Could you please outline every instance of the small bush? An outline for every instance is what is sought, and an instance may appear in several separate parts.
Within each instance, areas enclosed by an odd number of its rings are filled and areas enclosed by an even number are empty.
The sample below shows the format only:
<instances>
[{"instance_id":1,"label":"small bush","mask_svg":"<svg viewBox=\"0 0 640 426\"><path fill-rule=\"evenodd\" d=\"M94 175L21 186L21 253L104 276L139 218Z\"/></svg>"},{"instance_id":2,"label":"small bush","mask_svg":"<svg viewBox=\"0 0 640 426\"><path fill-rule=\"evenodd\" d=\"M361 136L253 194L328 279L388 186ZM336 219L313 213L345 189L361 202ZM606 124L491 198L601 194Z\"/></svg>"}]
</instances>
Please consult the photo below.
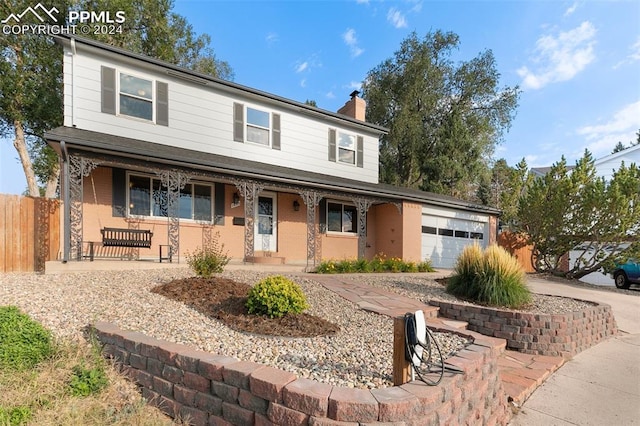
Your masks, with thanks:
<instances>
[{"instance_id":1,"label":"small bush","mask_svg":"<svg viewBox=\"0 0 640 426\"><path fill-rule=\"evenodd\" d=\"M0 425L18 426L22 425L27 424L28 420L32 417L32 413L29 407L20 406L11 408L5 408L0 406Z\"/></svg>"},{"instance_id":2,"label":"small bush","mask_svg":"<svg viewBox=\"0 0 640 426\"><path fill-rule=\"evenodd\" d=\"M491 245L483 252L479 246L474 244L465 248L456 263L453 276L448 281L446 291L454 295L480 303L495 306L515 308L521 307L531 302L531 294L525 283L523 271L515 258L502 248L496 245Z\"/></svg>"},{"instance_id":3,"label":"small bush","mask_svg":"<svg viewBox=\"0 0 640 426\"><path fill-rule=\"evenodd\" d=\"M309 307L304 294L298 284L282 276L271 276L264 279L254 286L249 292L248 299L246 305L250 314L267 315L271 318L281 317L289 313L297 314L302 312Z\"/></svg>"},{"instance_id":4,"label":"small bush","mask_svg":"<svg viewBox=\"0 0 640 426\"><path fill-rule=\"evenodd\" d=\"M0 307L0 368L20 370L30 369L49 357L54 353L54 347L50 332L14 306Z\"/></svg>"},{"instance_id":5,"label":"small bush","mask_svg":"<svg viewBox=\"0 0 640 426\"><path fill-rule=\"evenodd\" d=\"M108 381L106 375L104 367L101 362L96 366L91 368L87 368L83 365L77 365L73 367L71 380L69 385L73 396L80 396L84 397L98 393L108 385Z\"/></svg>"},{"instance_id":6,"label":"small bush","mask_svg":"<svg viewBox=\"0 0 640 426\"><path fill-rule=\"evenodd\" d=\"M338 261L334 260L323 261L316 269L317 273L327 274L336 273L370 273L393 272L433 272L434 270L429 259L418 263L410 261L405 261L397 257L391 258L387 258L382 254L378 254L371 260L362 259L356 260L342 260Z\"/></svg>"},{"instance_id":7,"label":"small bush","mask_svg":"<svg viewBox=\"0 0 640 426\"><path fill-rule=\"evenodd\" d=\"M230 259L227 252L224 251L224 244L218 242L219 240L219 232L211 245L196 250L191 254L187 254L187 263L194 271L198 276L209 277L213 274L223 272L225 266L229 263Z\"/></svg>"}]
</instances>

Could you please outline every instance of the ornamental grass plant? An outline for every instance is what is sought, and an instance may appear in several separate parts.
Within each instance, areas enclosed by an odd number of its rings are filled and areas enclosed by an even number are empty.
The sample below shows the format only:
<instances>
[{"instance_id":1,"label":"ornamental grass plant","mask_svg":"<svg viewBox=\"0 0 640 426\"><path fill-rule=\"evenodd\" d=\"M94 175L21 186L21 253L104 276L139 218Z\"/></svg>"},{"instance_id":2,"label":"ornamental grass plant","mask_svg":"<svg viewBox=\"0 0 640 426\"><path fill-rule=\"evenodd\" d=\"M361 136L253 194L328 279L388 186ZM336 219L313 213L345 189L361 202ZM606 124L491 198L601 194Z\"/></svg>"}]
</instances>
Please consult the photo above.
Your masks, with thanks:
<instances>
[{"instance_id":1,"label":"ornamental grass plant","mask_svg":"<svg viewBox=\"0 0 640 426\"><path fill-rule=\"evenodd\" d=\"M457 260L454 270L454 275L449 278L446 291L451 294L475 302L486 305L513 308L520 308L531 302L531 294L525 282L525 275L517 260L504 249L494 244L483 251L478 245L474 244L465 248Z\"/></svg>"}]
</instances>

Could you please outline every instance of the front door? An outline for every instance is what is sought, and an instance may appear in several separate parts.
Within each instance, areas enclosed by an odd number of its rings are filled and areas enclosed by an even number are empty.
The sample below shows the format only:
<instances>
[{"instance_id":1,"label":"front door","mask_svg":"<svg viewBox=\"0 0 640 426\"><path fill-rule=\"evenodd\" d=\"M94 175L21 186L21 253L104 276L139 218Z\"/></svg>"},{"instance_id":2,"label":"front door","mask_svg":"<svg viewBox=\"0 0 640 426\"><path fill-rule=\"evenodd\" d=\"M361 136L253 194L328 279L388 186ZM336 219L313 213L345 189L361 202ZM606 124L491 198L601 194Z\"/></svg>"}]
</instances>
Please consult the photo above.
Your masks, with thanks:
<instances>
[{"instance_id":1,"label":"front door","mask_svg":"<svg viewBox=\"0 0 640 426\"><path fill-rule=\"evenodd\" d=\"M256 202L255 239L255 251L272 252L277 251L277 197L275 193L262 192L258 197Z\"/></svg>"}]
</instances>

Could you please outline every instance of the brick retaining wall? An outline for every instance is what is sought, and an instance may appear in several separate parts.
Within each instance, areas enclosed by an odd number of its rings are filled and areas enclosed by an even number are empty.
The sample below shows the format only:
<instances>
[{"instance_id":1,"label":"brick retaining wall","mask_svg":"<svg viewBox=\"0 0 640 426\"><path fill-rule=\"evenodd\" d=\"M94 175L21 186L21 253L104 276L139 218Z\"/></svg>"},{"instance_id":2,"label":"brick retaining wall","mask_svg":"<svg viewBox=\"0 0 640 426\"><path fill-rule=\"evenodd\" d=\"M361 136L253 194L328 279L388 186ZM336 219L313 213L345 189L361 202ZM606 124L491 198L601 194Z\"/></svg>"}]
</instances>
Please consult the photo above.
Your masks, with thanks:
<instances>
[{"instance_id":1,"label":"brick retaining wall","mask_svg":"<svg viewBox=\"0 0 640 426\"><path fill-rule=\"evenodd\" d=\"M439 386L430 386L418 381L395 387L366 390L333 386L303 378L276 368L192 349L186 346L152 338L137 332L125 331L109 323L99 322L94 326L105 356L113 358L124 373L138 384L145 399L171 417L186 419L193 425L278 425L349 426L399 423L405 425L472 424L507 425L511 415L506 396L497 373L497 358L505 349L504 339L496 339L471 332L464 332L475 339L474 343L446 361L464 372L458 375L446 374Z\"/></svg>"},{"instance_id":2,"label":"brick retaining wall","mask_svg":"<svg viewBox=\"0 0 640 426\"><path fill-rule=\"evenodd\" d=\"M431 300L429 303L440 308L439 315L450 319L468 321L468 329L489 336L506 339L508 348L522 353L555 356L571 357L584 350L617 333L617 326L610 306L605 304L596 304L592 307L582 311L565 314L537 314L504 310L497 308L475 306L458 303Z\"/></svg>"}]
</instances>

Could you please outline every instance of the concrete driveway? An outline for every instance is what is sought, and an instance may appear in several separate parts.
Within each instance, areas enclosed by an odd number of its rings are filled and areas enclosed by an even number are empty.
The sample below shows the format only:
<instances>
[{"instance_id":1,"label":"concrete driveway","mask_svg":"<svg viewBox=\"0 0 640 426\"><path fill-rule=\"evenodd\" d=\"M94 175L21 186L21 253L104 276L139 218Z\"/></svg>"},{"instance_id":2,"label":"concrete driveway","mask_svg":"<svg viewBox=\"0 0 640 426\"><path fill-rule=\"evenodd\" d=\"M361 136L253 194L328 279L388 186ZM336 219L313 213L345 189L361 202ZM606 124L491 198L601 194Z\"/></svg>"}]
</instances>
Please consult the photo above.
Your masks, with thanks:
<instances>
[{"instance_id":1,"label":"concrete driveway","mask_svg":"<svg viewBox=\"0 0 640 426\"><path fill-rule=\"evenodd\" d=\"M640 425L640 290L637 294L629 294L547 280L535 277L528 277L529 287L536 293L563 296L604 303L611 305L620 333L615 337L601 343L575 356L533 393L510 423L511 426L568 425Z\"/></svg>"}]
</instances>

